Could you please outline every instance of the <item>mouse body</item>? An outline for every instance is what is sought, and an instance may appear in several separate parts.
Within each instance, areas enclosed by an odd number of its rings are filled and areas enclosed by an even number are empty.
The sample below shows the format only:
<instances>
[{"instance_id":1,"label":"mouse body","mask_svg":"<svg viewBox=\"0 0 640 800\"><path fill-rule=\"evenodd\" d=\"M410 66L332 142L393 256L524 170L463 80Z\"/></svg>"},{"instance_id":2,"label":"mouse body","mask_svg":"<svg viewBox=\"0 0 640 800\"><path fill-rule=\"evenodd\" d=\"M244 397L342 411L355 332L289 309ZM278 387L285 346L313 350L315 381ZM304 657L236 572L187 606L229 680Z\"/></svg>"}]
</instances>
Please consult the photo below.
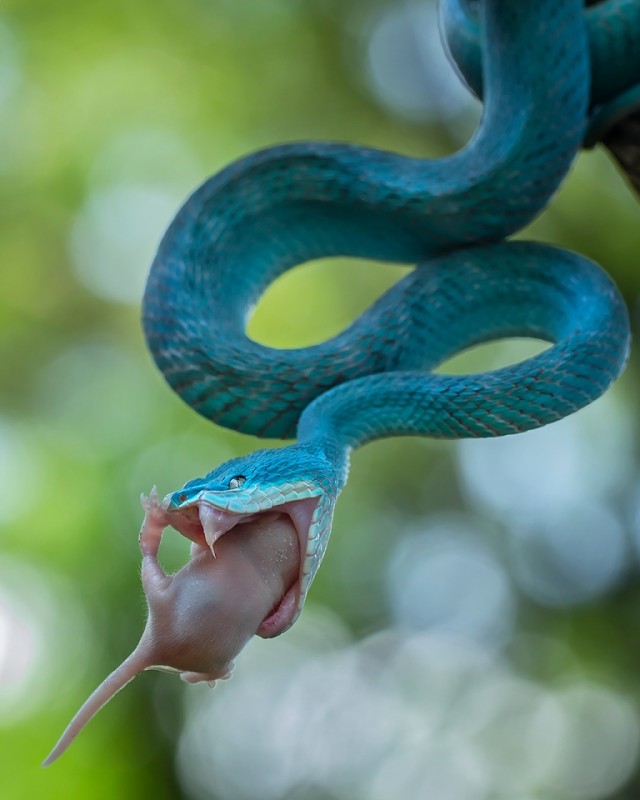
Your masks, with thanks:
<instances>
[{"instance_id":1,"label":"mouse body","mask_svg":"<svg viewBox=\"0 0 640 800\"><path fill-rule=\"evenodd\" d=\"M82 729L116 693L143 671L153 669L176 672L188 683L205 681L211 685L230 676L234 659L258 630L298 577L300 558L298 534L288 515L265 514L238 525L217 540L214 554L212 548L196 543L192 543L189 561L176 573L167 575L157 559L163 531L171 521L154 488L148 497L142 497L145 518L140 532L139 541L142 556L141 579L148 606L147 623L137 647L97 688L78 711L43 764L48 766L65 751Z\"/></svg>"}]
</instances>

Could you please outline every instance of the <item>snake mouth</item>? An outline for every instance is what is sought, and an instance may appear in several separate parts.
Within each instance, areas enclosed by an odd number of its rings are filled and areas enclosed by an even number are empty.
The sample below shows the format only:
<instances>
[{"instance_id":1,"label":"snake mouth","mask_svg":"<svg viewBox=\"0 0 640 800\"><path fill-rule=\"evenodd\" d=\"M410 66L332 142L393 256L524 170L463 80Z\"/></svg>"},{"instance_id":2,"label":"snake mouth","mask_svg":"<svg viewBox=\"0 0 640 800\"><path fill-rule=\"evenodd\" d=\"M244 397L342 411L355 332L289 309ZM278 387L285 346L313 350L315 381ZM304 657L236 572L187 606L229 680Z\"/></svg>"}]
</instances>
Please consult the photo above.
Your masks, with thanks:
<instances>
[{"instance_id":1,"label":"snake mouth","mask_svg":"<svg viewBox=\"0 0 640 800\"><path fill-rule=\"evenodd\" d=\"M284 516L290 519L298 535L299 549L299 563L297 576L261 622L256 633L263 638L275 637L290 627L298 614L302 592L303 564L313 515L319 500L317 496L287 502L254 512L247 513L235 512L222 508L200 497L178 507L166 509L168 524L195 544L208 549L215 555L215 544L223 535L227 535L242 523L250 523L259 518L263 523Z\"/></svg>"}]
</instances>

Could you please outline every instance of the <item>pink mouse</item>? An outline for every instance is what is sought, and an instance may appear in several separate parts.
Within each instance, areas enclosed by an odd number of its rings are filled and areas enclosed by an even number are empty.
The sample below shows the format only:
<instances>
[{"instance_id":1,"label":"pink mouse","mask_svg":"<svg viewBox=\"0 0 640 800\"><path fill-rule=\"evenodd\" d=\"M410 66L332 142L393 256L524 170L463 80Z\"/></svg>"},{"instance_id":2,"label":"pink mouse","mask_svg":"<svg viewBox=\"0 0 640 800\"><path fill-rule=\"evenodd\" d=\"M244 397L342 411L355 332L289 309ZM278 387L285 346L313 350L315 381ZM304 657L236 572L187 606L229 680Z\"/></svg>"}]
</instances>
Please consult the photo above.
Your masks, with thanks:
<instances>
[{"instance_id":1,"label":"pink mouse","mask_svg":"<svg viewBox=\"0 0 640 800\"><path fill-rule=\"evenodd\" d=\"M82 705L42 765L48 766L65 751L82 729L114 695L141 672L151 669L179 672L182 679L189 683L205 681L212 685L216 680L230 677L234 659L281 600L298 576L299 566L299 539L291 519L284 515L260 515L251 521L239 525L216 541L216 555L207 547L193 543L189 562L174 575L166 575L157 560L163 529L168 525L168 517L154 489L148 498L141 497L145 515L139 541L143 558L141 576L148 607L148 618L144 632L136 648L115 671L110 674Z\"/></svg>"}]
</instances>

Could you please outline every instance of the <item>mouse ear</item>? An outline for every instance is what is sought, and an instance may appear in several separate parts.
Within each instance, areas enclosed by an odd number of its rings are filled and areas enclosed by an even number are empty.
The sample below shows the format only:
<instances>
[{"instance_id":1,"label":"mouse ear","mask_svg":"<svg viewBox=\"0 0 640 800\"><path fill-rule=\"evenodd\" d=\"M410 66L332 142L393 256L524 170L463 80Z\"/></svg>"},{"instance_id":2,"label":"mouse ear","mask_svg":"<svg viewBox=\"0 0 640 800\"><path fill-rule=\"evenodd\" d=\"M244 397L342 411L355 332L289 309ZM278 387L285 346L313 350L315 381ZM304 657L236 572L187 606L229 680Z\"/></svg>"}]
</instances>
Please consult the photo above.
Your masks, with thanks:
<instances>
[{"instance_id":1,"label":"mouse ear","mask_svg":"<svg viewBox=\"0 0 640 800\"><path fill-rule=\"evenodd\" d=\"M114 696L140 673L151 666L149 662L143 636L140 642L132 654L97 687L77 712L48 756L43 762L42 766L46 767L62 755L85 726Z\"/></svg>"}]
</instances>

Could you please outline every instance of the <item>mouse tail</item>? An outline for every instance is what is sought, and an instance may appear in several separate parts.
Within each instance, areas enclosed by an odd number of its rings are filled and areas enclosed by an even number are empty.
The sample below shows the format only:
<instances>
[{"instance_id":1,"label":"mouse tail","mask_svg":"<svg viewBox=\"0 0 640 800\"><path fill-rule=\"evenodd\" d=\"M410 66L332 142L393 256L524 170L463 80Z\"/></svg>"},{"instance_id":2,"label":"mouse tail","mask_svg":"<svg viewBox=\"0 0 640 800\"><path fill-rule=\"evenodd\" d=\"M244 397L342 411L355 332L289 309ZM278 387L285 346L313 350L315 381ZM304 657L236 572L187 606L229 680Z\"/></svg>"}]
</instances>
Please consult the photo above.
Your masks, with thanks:
<instances>
[{"instance_id":1,"label":"mouse tail","mask_svg":"<svg viewBox=\"0 0 640 800\"><path fill-rule=\"evenodd\" d=\"M79 709L65 730L52 750L42 764L43 768L48 766L63 754L87 723L123 688L139 674L150 666L149 665L139 645L134 652L99 685Z\"/></svg>"}]
</instances>

